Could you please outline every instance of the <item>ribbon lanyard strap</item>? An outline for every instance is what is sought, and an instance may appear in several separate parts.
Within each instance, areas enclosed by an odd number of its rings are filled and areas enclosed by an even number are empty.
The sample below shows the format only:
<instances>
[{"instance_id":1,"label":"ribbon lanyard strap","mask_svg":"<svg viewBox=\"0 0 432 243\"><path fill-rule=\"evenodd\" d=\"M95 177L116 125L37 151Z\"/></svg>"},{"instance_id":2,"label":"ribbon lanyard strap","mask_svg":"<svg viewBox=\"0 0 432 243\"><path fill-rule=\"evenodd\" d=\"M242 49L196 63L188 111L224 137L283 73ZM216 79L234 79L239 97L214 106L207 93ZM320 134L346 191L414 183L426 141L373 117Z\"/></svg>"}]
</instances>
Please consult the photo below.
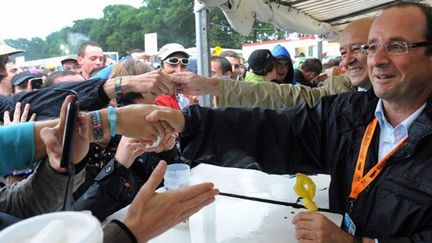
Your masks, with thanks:
<instances>
[{"instance_id":1,"label":"ribbon lanyard strap","mask_svg":"<svg viewBox=\"0 0 432 243\"><path fill-rule=\"evenodd\" d=\"M367 153L375 131L377 123L376 117L372 122L368 124L367 128L363 137L359 154L356 165L351 188L350 199L355 200L357 199L359 194L378 176L385 166L388 159L403 145L404 145L408 138L408 135L401 141L383 158L364 176L364 170L366 162Z\"/></svg>"}]
</instances>

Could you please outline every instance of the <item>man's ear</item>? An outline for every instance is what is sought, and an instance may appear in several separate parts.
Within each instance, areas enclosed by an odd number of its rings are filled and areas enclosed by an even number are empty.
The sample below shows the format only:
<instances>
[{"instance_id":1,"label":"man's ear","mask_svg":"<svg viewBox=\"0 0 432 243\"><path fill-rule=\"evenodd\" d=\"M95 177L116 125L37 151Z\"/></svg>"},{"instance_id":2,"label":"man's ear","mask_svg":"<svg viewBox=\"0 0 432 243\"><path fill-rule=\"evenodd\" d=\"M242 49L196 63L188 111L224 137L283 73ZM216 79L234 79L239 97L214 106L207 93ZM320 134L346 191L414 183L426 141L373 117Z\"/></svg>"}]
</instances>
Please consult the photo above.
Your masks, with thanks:
<instances>
[{"instance_id":1,"label":"man's ear","mask_svg":"<svg viewBox=\"0 0 432 243\"><path fill-rule=\"evenodd\" d=\"M80 65L82 65L82 60L84 59L80 56L77 56L77 63Z\"/></svg>"},{"instance_id":2,"label":"man's ear","mask_svg":"<svg viewBox=\"0 0 432 243\"><path fill-rule=\"evenodd\" d=\"M224 74L224 75L228 77L230 80L232 77L232 73L233 72L229 71Z\"/></svg>"}]
</instances>

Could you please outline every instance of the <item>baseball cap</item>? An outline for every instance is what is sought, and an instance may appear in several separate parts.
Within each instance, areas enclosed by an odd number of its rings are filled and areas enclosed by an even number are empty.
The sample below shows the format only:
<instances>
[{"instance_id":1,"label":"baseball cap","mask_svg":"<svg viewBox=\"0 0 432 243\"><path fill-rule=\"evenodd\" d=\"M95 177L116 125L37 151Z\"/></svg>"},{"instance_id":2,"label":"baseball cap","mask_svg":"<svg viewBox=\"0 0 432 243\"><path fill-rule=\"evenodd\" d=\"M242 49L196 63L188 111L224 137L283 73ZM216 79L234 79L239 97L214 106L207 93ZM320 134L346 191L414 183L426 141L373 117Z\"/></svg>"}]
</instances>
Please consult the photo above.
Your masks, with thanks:
<instances>
[{"instance_id":1,"label":"baseball cap","mask_svg":"<svg viewBox=\"0 0 432 243\"><path fill-rule=\"evenodd\" d=\"M11 55L24 52L23 50L19 50L12 47L8 45L3 41L5 40L0 39L0 56L7 55Z\"/></svg>"},{"instance_id":2,"label":"baseball cap","mask_svg":"<svg viewBox=\"0 0 432 243\"><path fill-rule=\"evenodd\" d=\"M31 73L30 71L24 71L19 73L15 75L14 75L11 81L14 86L20 85L20 84L29 79L38 77L41 75Z\"/></svg>"},{"instance_id":3,"label":"baseball cap","mask_svg":"<svg viewBox=\"0 0 432 243\"><path fill-rule=\"evenodd\" d=\"M159 53L160 60L163 61L170 56L175 53L181 53L185 55L187 57L189 57L189 54L187 53L185 48L181 45L177 43L169 43L160 48Z\"/></svg>"},{"instance_id":4,"label":"baseball cap","mask_svg":"<svg viewBox=\"0 0 432 243\"><path fill-rule=\"evenodd\" d=\"M249 57L248 59L248 63L251 69L255 72L259 72L263 70L267 69L268 66L273 65L272 62L275 59L269 49L257 49L257 50L253 51Z\"/></svg>"},{"instance_id":5,"label":"baseball cap","mask_svg":"<svg viewBox=\"0 0 432 243\"><path fill-rule=\"evenodd\" d=\"M77 61L77 57L73 55L69 56L67 56L61 60L61 61L62 66L65 62L70 60Z\"/></svg>"}]
</instances>

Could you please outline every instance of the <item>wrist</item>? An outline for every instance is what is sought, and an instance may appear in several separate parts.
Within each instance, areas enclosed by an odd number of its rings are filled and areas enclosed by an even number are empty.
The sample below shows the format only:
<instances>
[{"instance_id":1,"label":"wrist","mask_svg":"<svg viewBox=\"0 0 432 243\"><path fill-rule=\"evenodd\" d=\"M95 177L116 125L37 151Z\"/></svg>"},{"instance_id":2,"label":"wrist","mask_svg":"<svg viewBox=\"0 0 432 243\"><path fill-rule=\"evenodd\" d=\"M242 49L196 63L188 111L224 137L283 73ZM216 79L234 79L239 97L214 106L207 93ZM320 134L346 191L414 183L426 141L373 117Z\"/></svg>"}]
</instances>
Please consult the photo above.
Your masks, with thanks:
<instances>
[{"instance_id":1,"label":"wrist","mask_svg":"<svg viewBox=\"0 0 432 243\"><path fill-rule=\"evenodd\" d=\"M219 83L222 81L218 79L209 78L209 90L208 90L210 95L217 96L219 96Z\"/></svg>"},{"instance_id":2,"label":"wrist","mask_svg":"<svg viewBox=\"0 0 432 243\"><path fill-rule=\"evenodd\" d=\"M121 87L122 95L127 94L125 93L135 92L132 89L132 85L134 78L134 76L123 76L121 82Z\"/></svg>"},{"instance_id":3,"label":"wrist","mask_svg":"<svg viewBox=\"0 0 432 243\"><path fill-rule=\"evenodd\" d=\"M94 111L89 113L90 119L91 131L90 129L94 141L96 141L102 139L103 137L104 132L103 127L103 123L101 115L99 111Z\"/></svg>"},{"instance_id":4,"label":"wrist","mask_svg":"<svg viewBox=\"0 0 432 243\"><path fill-rule=\"evenodd\" d=\"M108 106L107 110L108 114L107 113L107 118L109 122L110 127L110 131L111 137L114 137L116 135L117 117L115 109L113 106Z\"/></svg>"}]
</instances>

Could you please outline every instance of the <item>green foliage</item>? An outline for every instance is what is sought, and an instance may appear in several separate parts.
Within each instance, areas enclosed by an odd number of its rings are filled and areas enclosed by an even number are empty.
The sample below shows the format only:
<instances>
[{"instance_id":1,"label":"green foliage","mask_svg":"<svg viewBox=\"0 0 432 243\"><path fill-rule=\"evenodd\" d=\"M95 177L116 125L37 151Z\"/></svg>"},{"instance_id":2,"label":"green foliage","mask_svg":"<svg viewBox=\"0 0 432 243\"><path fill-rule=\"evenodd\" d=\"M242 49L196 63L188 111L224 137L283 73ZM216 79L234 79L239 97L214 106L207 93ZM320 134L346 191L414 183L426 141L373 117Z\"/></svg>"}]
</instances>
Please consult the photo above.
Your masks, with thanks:
<instances>
[{"instance_id":1,"label":"green foliage","mask_svg":"<svg viewBox=\"0 0 432 243\"><path fill-rule=\"evenodd\" d=\"M192 0L143 0L143 6L138 9L127 5L109 5L104 10L104 15L100 20L91 18L74 21L73 26L64 28L47 36L45 41L40 38L9 40L5 40L14 47L26 50L25 56L26 60L31 60L63 55L66 51L59 49L62 44L72 53L77 53L77 48L81 42L90 39L99 43L105 51L118 51L121 57L131 50L137 48L144 49L144 34L156 32L158 36L158 47L173 42L183 44L186 48L195 46L195 19ZM242 36L233 30L220 9L215 7L209 14L210 45L213 47L218 45L224 48L241 48L242 43L257 42L284 38L285 32L277 29L270 24L260 23L255 23L253 30L249 36Z\"/></svg>"}]
</instances>

